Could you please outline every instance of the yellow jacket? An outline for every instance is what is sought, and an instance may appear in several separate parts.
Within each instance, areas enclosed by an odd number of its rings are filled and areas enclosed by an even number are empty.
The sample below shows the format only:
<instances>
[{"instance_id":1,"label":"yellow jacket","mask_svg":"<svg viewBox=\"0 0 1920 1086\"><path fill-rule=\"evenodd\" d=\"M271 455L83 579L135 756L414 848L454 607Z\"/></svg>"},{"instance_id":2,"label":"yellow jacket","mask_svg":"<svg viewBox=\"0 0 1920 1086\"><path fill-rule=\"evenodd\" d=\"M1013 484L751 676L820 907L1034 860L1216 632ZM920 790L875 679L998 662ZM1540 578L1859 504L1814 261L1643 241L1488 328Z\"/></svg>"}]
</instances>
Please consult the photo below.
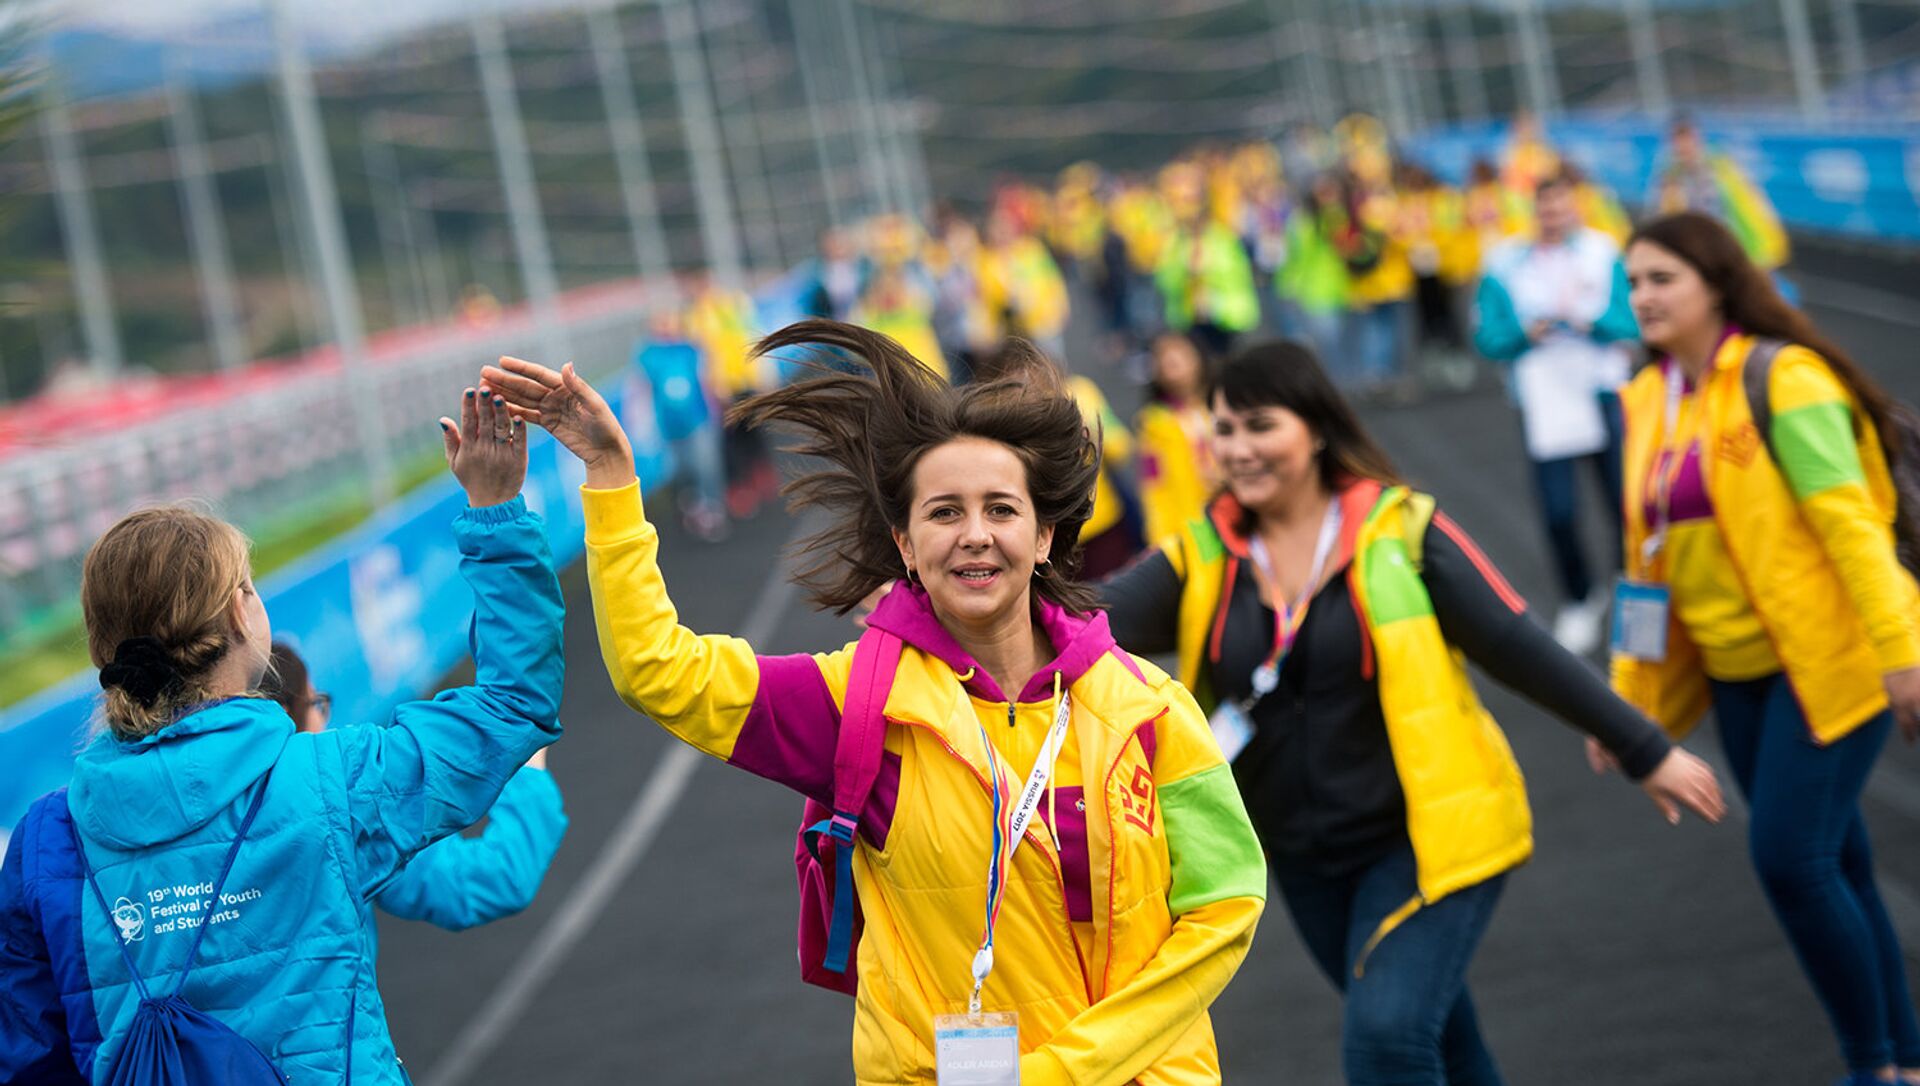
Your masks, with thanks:
<instances>
[{"instance_id":1,"label":"yellow jacket","mask_svg":"<svg viewBox=\"0 0 1920 1086\"><path fill-rule=\"evenodd\" d=\"M761 391L764 384L760 361L751 354L756 335L753 326L754 305L746 293L730 293L715 287L689 304L685 319L689 338L700 348L705 360L708 381L716 398L725 403L739 396Z\"/></svg>"},{"instance_id":2,"label":"yellow jacket","mask_svg":"<svg viewBox=\"0 0 1920 1086\"><path fill-rule=\"evenodd\" d=\"M1408 298L1414 290L1415 276L1398 216L1397 197L1387 193L1376 193L1363 199L1360 210L1362 225L1381 234L1379 258L1372 268L1351 277L1350 298L1355 307L1363 309Z\"/></svg>"},{"instance_id":3,"label":"yellow jacket","mask_svg":"<svg viewBox=\"0 0 1920 1086\"><path fill-rule=\"evenodd\" d=\"M853 1068L859 1083L934 1083L932 1019L967 1008L970 963L981 937L992 818L983 731L996 732L1013 793L1029 769L1059 689L1071 695L1072 720L1055 771L1057 796L1045 803L1014 858L996 937L996 962L982 995L985 1009L1018 1011L1022 1082L1029 1084L1216 1083L1221 1075L1207 1010L1244 958L1265 898L1265 864L1229 769L1192 697L1162 672L1115 647L1102 612L1086 617L1038 602L1035 617L1059 653L1011 702L940 625L921 589L898 584L868 620L907 642L885 707L887 757L862 822L853 871L864 918L853 1036ZM633 486L610 491L583 490L590 585L603 657L615 687L627 703L705 753L829 803L838 714L851 673L853 646L819 655L761 656L737 637L696 635L678 624L657 563L658 538Z\"/></svg>"},{"instance_id":4,"label":"yellow jacket","mask_svg":"<svg viewBox=\"0 0 1920 1086\"><path fill-rule=\"evenodd\" d=\"M1093 509L1081 530L1080 539L1084 542L1098 537L1120 523L1125 515L1125 503L1112 475L1115 470L1124 467L1131 461L1133 453L1132 436L1114 412L1097 384L1083 375L1074 375L1065 380L1066 390L1076 403L1089 430L1100 435L1102 464L1096 480Z\"/></svg>"},{"instance_id":5,"label":"yellow jacket","mask_svg":"<svg viewBox=\"0 0 1920 1086\"><path fill-rule=\"evenodd\" d=\"M1363 971L1367 952L1420 907L1518 866L1532 856L1531 817L1523 777L1503 732L1478 699L1461 653L1446 642L1419 574L1420 544L1433 513L1433 499L1407 489L1358 480L1340 492L1345 524L1336 558L1347 563L1346 577L1371 649L1389 742L1406 802L1408 834L1415 852L1419 893L1382 922L1359 957L1356 971ZM1237 528L1243 514L1230 495L1224 495L1163 547L1182 583L1177 635L1178 675L1205 708L1212 706L1208 665L1218 656L1219 631L1233 579L1248 562L1247 542Z\"/></svg>"},{"instance_id":6,"label":"yellow jacket","mask_svg":"<svg viewBox=\"0 0 1920 1086\"><path fill-rule=\"evenodd\" d=\"M907 304L886 308L864 306L856 309L851 319L855 323L890 337L911 355L941 377L950 380L951 372L940 346L930 317L925 309L913 304Z\"/></svg>"},{"instance_id":7,"label":"yellow jacket","mask_svg":"<svg viewBox=\"0 0 1920 1086\"><path fill-rule=\"evenodd\" d=\"M1472 281L1478 271L1480 258L1479 239L1467 222L1464 196L1457 190L1442 185L1424 191L1403 193L1399 199L1403 233L1417 270L1431 272L1450 285L1462 285Z\"/></svg>"},{"instance_id":8,"label":"yellow jacket","mask_svg":"<svg viewBox=\"0 0 1920 1086\"><path fill-rule=\"evenodd\" d=\"M1164 402L1149 402L1135 415L1135 433L1140 446L1140 494L1147 544L1157 546L1180 531L1187 522L1202 514L1217 482L1204 439L1197 441L1182 418L1182 410ZM1195 408L1202 420L1208 419L1204 407Z\"/></svg>"},{"instance_id":9,"label":"yellow jacket","mask_svg":"<svg viewBox=\"0 0 1920 1086\"><path fill-rule=\"evenodd\" d=\"M994 313L1012 313L1020 325L1019 333L1031 337L1050 337L1063 333L1070 315L1070 300L1063 277L1042 243L1032 236L1021 236L1002 249L983 248L980 270L980 283L985 302Z\"/></svg>"},{"instance_id":10,"label":"yellow jacket","mask_svg":"<svg viewBox=\"0 0 1920 1086\"><path fill-rule=\"evenodd\" d=\"M1878 435L1822 358L1801 346L1787 346L1776 356L1769 379L1769 403L1773 414L1771 451L1763 447L1743 386L1743 370L1755 337L1733 333L1724 338L1701 385L1703 430L1700 438L1704 481L1723 543L1754 611L1765 630L1818 743L1832 743L1888 707L1881 675L1920 663L1920 590L1895 557L1892 527L1896 496ZM1666 437L1666 366L1648 366L1623 390L1626 554L1629 578L1664 582L1667 571L1646 557L1648 481ZM1614 656L1611 674L1615 690L1677 737L1691 731L1708 707L1709 689L1699 650L1670 611L1666 657L1658 664Z\"/></svg>"}]
</instances>

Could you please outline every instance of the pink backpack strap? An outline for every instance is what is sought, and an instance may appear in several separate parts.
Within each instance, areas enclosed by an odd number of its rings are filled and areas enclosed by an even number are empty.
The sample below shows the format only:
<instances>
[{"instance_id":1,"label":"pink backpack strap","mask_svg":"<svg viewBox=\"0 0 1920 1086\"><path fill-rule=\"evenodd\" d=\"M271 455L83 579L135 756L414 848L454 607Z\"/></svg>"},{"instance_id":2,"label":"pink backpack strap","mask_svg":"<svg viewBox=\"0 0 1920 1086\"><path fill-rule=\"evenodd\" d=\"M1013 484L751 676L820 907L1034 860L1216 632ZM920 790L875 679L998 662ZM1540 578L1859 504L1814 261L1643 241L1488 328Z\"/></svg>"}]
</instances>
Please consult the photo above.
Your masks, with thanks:
<instances>
[{"instance_id":1,"label":"pink backpack strap","mask_svg":"<svg viewBox=\"0 0 1920 1086\"><path fill-rule=\"evenodd\" d=\"M898 636L869 626L856 646L848 685L844 699L834 758L834 817L857 821L878 776L882 764L885 738L884 708L892 686L904 645Z\"/></svg>"},{"instance_id":2,"label":"pink backpack strap","mask_svg":"<svg viewBox=\"0 0 1920 1086\"><path fill-rule=\"evenodd\" d=\"M854 650L852 669L843 704L834 760L833 809L831 817L806 828L808 833L828 835L835 843L833 901L823 965L828 972L846 974L851 955L855 896L852 874L852 860L859 821L882 765L886 732L884 710L904 644L897 636L869 626Z\"/></svg>"}]
</instances>

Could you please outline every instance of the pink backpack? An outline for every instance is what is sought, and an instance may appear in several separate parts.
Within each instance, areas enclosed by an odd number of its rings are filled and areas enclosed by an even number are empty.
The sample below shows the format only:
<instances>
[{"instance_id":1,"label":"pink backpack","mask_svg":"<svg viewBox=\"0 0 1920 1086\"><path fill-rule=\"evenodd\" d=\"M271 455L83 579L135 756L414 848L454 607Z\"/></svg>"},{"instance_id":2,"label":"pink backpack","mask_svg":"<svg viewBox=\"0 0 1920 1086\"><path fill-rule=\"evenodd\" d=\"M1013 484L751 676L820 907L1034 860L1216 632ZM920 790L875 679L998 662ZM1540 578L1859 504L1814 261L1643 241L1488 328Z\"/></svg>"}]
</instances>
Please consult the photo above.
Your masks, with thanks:
<instances>
[{"instance_id":1,"label":"pink backpack","mask_svg":"<svg viewBox=\"0 0 1920 1086\"><path fill-rule=\"evenodd\" d=\"M794 853L799 887L798 955L803 981L850 995L858 989L855 958L862 922L853 882L852 861L859 821L882 766L886 725L883 713L904 644L898 637L869 626L856 646L835 747L832 809L810 799L806 801Z\"/></svg>"}]
</instances>

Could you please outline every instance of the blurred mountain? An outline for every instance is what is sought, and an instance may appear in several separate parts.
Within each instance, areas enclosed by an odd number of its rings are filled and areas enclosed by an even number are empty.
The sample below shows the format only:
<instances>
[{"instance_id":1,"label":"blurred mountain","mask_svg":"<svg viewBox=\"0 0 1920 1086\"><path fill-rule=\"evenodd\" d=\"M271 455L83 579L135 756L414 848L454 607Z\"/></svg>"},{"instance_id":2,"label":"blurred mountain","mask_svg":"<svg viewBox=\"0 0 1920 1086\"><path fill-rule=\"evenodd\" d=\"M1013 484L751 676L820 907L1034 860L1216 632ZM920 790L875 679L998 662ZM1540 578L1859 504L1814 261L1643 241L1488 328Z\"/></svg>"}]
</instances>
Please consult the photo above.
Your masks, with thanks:
<instances>
[{"instance_id":1,"label":"blurred mountain","mask_svg":"<svg viewBox=\"0 0 1920 1086\"><path fill-rule=\"evenodd\" d=\"M225 15L205 25L162 33L92 26L74 26L49 32L46 41L51 54L67 77L70 92L78 98L107 97L141 93L163 85L171 64L182 67L196 85L208 89L224 87L271 70L275 60L271 22L264 12ZM317 63L348 53L353 47L333 35L307 34L309 56Z\"/></svg>"}]
</instances>

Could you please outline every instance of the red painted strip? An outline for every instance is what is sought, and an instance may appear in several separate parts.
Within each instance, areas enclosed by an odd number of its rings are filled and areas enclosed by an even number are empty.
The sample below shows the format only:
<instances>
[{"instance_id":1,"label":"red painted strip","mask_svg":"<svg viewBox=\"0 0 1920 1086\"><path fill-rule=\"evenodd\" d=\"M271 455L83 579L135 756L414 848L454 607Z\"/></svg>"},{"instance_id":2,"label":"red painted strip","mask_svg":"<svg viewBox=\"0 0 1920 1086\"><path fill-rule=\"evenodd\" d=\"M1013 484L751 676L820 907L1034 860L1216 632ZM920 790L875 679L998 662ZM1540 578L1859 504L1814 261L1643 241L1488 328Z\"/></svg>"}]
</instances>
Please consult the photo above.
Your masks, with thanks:
<instances>
[{"instance_id":1,"label":"red painted strip","mask_svg":"<svg viewBox=\"0 0 1920 1086\"><path fill-rule=\"evenodd\" d=\"M1517 614L1524 613L1527 609L1526 601L1508 582L1481 550L1456 523L1443 513L1436 511L1433 522L1462 549L1488 584L1511 610Z\"/></svg>"},{"instance_id":2,"label":"red painted strip","mask_svg":"<svg viewBox=\"0 0 1920 1086\"><path fill-rule=\"evenodd\" d=\"M1362 655L1362 680L1371 681L1374 677L1375 661L1370 629L1361 605L1359 592L1354 583L1357 577L1356 567L1350 567L1349 576L1349 601L1355 615L1358 628Z\"/></svg>"},{"instance_id":3,"label":"red painted strip","mask_svg":"<svg viewBox=\"0 0 1920 1086\"><path fill-rule=\"evenodd\" d=\"M1219 662L1225 622L1237 574L1238 558L1230 554L1226 557L1226 566L1223 578L1223 587L1217 604L1214 627L1210 641L1209 654L1209 661L1215 663Z\"/></svg>"}]
</instances>

